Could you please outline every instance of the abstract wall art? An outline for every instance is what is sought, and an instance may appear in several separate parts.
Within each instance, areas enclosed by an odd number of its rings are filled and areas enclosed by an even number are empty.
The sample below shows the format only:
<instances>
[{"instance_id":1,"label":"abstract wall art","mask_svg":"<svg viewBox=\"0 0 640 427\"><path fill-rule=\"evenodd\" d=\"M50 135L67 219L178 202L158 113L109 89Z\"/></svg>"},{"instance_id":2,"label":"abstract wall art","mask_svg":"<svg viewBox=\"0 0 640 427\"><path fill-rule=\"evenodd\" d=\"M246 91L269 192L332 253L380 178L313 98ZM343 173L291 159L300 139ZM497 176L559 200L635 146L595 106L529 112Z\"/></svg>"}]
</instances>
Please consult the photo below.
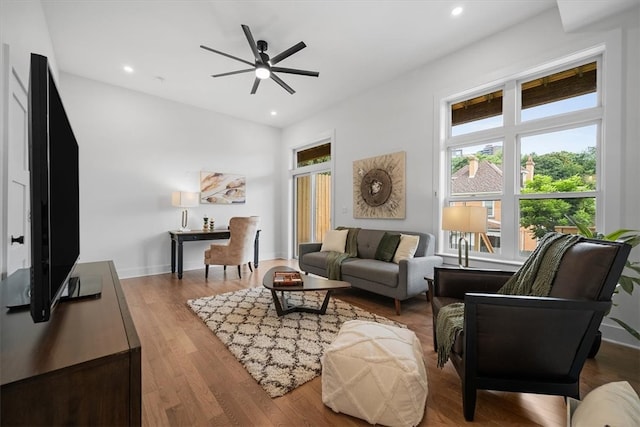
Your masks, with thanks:
<instances>
[{"instance_id":1,"label":"abstract wall art","mask_svg":"<svg viewBox=\"0 0 640 427\"><path fill-rule=\"evenodd\" d=\"M405 219L405 151L359 160L353 162L353 206L354 218Z\"/></svg>"},{"instance_id":2,"label":"abstract wall art","mask_svg":"<svg viewBox=\"0 0 640 427\"><path fill-rule=\"evenodd\" d=\"M212 204L241 204L246 202L246 177L243 175L214 172L200 172L200 202Z\"/></svg>"}]
</instances>

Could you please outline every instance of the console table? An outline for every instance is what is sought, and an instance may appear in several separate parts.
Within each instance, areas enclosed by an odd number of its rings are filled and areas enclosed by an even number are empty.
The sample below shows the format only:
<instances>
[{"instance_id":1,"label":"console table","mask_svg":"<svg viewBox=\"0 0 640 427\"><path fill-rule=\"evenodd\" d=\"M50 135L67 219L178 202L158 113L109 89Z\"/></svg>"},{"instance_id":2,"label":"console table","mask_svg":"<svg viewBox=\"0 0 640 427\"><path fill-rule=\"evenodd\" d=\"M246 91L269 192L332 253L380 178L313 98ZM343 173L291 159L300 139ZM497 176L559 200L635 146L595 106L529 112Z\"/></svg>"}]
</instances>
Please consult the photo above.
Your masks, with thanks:
<instances>
[{"instance_id":1,"label":"console table","mask_svg":"<svg viewBox=\"0 0 640 427\"><path fill-rule=\"evenodd\" d=\"M29 310L8 311L2 302L0 317L1 330L0 361L0 402L1 424L30 426L39 425L141 425L141 345L112 261L77 264L74 275L102 280L102 293L99 298L59 302L48 322L33 323Z\"/></svg>"},{"instance_id":2,"label":"console table","mask_svg":"<svg viewBox=\"0 0 640 427\"><path fill-rule=\"evenodd\" d=\"M227 229L216 229L207 231L203 230L179 231L180 230L169 231L171 242L171 272L176 273L176 252L177 254L177 263L178 279L182 279L183 275L183 242L214 240L225 240L230 238L230 231ZM259 236L261 230L257 230L254 242L254 266L258 268L259 246Z\"/></svg>"}]
</instances>

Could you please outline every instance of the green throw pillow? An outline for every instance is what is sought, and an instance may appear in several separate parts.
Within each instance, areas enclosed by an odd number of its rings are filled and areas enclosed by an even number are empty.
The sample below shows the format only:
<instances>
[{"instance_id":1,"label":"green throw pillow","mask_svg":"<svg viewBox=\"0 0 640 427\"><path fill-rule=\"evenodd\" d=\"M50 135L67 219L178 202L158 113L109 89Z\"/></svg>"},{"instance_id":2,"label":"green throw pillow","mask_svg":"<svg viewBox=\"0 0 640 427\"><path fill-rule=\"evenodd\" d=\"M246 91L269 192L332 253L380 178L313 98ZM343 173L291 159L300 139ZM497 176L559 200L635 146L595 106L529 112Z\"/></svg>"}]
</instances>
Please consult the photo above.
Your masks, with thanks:
<instances>
[{"instance_id":1,"label":"green throw pillow","mask_svg":"<svg viewBox=\"0 0 640 427\"><path fill-rule=\"evenodd\" d=\"M396 250L400 242L401 234L392 234L385 232L376 250L375 259L378 260L389 262L393 259Z\"/></svg>"}]
</instances>

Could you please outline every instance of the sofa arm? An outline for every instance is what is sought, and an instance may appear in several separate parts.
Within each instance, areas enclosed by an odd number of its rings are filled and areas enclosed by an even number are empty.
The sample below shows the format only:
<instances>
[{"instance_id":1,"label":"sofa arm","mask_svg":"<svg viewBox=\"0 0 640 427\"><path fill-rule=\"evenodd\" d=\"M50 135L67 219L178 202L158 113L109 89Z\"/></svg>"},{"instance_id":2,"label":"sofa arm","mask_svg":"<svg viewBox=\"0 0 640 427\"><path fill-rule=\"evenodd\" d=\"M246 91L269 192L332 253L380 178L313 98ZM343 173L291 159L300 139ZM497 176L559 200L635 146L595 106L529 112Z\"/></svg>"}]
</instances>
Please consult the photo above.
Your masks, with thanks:
<instances>
[{"instance_id":1,"label":"sofa arm","mask_svg":"<svg viewBox=\"0 0 640 427\"><path fill-rule=\"evenodd\" d=\"M513 272L497 270L467 269L455 268L434 268L433 297L443 297L459 299L461 300L465 298L465 294L470 292L487 293L496 293L513 274Z\"/></svg>"},{"instance_id":2,"label":"sofa arm","mask_svg":"<svg viewBox=\"0 0 640 427\"><path fill-rule=\"evenodd\" d=\"M301 259L305 254L315 252L319 252L322 246L322 243L310 242L308 243L301 243L299 244L298 253L298 259Z\"/></svg>"},{"instance_id":3,"label":"sofa arm","mask_svg":"<svg viewBox=\"0 0 640 427\"><path fill-rule=\"evenodd\" d=\"M406 295L407 297L416 295L427 290L427 283L425 279L433 277L435 267L443 265L443 258L439 256L426 256L399 260L399 286L406 286Z\"/></svg>"}]
</instances>

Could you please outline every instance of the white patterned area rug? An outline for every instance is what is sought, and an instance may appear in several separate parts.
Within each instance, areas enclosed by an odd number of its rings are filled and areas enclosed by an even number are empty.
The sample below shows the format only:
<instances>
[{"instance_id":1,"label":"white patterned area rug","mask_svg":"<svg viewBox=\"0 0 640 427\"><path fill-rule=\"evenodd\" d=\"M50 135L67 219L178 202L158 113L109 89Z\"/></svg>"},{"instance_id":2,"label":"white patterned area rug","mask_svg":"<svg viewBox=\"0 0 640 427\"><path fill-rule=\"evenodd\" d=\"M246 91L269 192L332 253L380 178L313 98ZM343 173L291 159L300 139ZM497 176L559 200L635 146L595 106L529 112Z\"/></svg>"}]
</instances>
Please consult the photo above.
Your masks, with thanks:
<instances>
[{"instance_id":1,"label":"white patterned area rug","mask_svg":"<svg viewBox=\"0 0 640 427\"><path fill-rule=\"evenodd\" d=\"M337 299L331 298L325 314L299 313L291 313L281 317L277 316L270 291L265 288L251 288L238 291L187 301L188 306L200 317L272 398L281 396L321 374L320 359L325 349L335 338L342 324L349 320L365 320L404 327L404 325L369 312ZM324 292L287 292L290 304L315 307L321 305L324 298Z\"/></svg>"}]
</instances>

